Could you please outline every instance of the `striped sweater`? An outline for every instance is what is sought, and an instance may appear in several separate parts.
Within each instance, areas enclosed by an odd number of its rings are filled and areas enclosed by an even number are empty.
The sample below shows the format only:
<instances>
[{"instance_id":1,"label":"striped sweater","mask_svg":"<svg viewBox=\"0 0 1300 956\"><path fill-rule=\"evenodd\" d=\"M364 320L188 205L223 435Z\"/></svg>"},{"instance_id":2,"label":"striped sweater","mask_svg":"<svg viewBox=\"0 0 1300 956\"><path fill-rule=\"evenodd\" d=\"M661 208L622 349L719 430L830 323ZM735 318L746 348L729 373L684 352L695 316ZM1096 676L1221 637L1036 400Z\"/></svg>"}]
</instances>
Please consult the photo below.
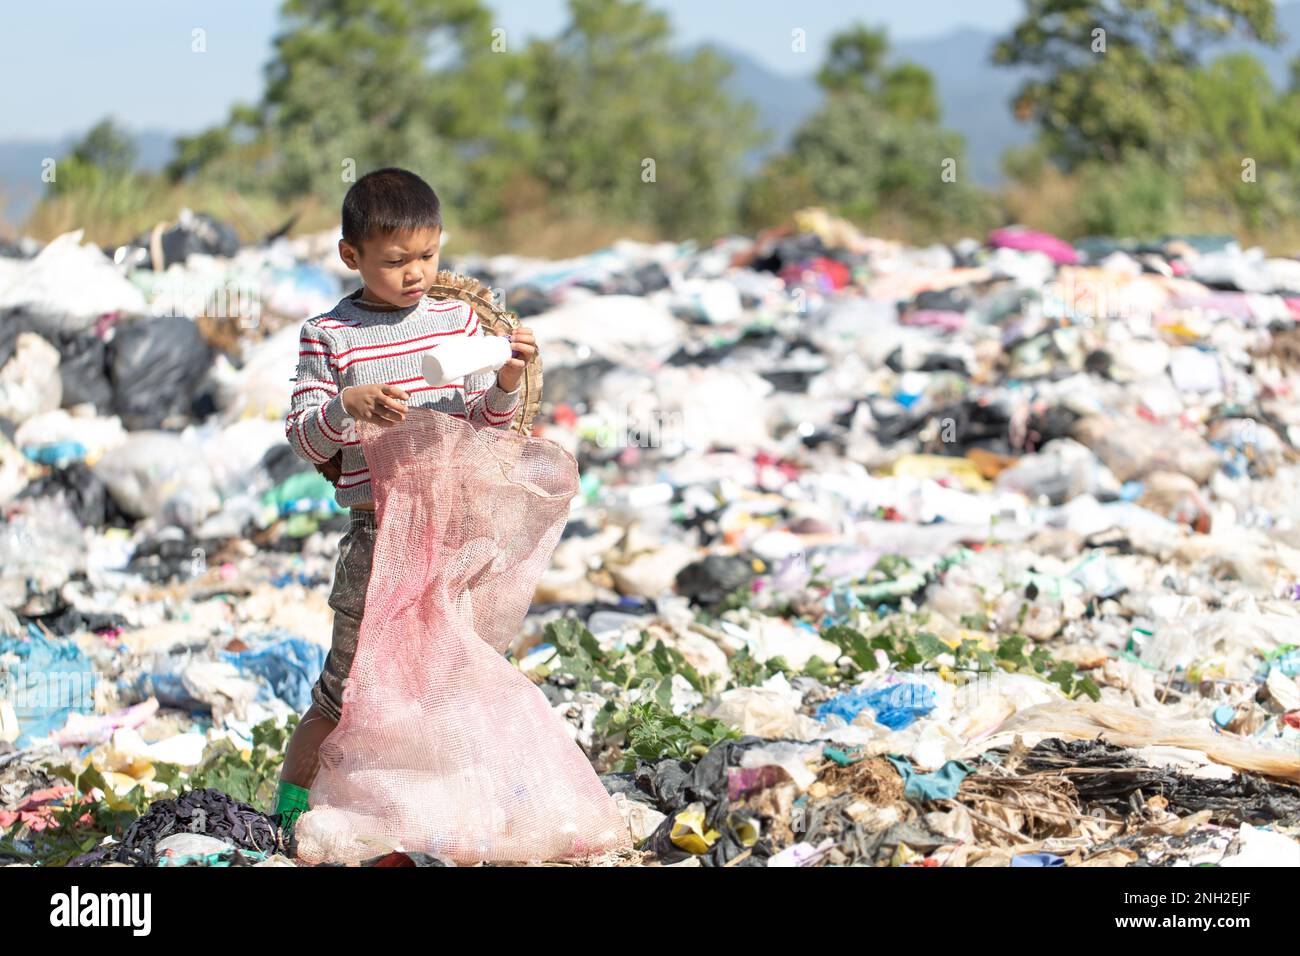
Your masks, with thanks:
<instances>
[{"instance_id":1,"label":"striped sweater","mask_svg":"<svg viewBox=\"0 0 1300 956\"><path fill-rule=\"evenodd\" d=\"M478 372L461 381L441 386L428 385L421 372L422 354L450 337L482 335L473 307L458 300L436 300L425 296L417 305L394 311L369 310L352 302L355 292L328 312L305 322L301 330L299 359L285 434L297 455L315 464L324 463L342 448L342 471L334 498L341 507L373 503L368 467L359 441L349 427L341 392L350 385L388 384L400 387L410 396L406 407L428 407L467 420L475 427L508 428L517 409L521 385L510 393L497 386L495 371Z\"/></svg>"}]
</instances>

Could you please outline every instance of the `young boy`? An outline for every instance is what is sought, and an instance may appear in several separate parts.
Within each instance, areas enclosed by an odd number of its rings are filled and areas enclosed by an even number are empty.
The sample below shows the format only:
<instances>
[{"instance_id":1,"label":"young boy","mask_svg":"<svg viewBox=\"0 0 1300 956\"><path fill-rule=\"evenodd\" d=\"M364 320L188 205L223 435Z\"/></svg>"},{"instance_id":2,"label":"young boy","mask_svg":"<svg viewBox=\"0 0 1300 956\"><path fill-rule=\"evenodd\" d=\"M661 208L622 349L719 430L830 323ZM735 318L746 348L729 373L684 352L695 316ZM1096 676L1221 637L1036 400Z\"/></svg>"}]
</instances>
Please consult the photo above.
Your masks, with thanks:
<instances>
[{"instance_id":1,"label":"young boy","mask_svg":"<svg viewBox=\"0 0 1300 956\"><path fill-rule=\"evenodd\" d=\"M388 426L404 421L407 404L440 410L481 427L508 428L517 408L523 368L536 349L532 331L521 325L510 334L513 357L496 373L476 373L460 384L427 385L421 372L422 353L461 336L482 335L473 307L460 301L424 298L439 269L441 229L440 203L434 192L417 174L386 167L363 176L349 190L343 202L340 256L364 280L363 288L303 325L296 381L285 433L298 456L320 466L342 451L335 501L351 509L350 530L343 536L329 603L335 612L331 649L312 693L312 703L291 738L282 769L275 809L287 829L307 807L307 796L318 769L318 748L342 717L342 686L351 668L364 609L376 532L376 516L365 458L350 422L364 420Z\"/></svg>"}]
</instances>

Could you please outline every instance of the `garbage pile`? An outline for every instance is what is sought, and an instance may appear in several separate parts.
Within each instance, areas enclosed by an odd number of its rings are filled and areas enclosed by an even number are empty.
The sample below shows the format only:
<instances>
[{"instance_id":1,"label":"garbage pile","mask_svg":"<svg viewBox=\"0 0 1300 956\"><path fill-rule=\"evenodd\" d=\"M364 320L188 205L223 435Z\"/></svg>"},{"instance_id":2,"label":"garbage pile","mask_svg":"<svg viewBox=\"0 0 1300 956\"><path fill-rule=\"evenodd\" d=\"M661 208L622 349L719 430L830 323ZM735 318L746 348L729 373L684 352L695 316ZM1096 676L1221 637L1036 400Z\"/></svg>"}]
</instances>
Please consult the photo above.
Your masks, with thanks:
<instances>
[{"instance_id":1,"label":"garbage pile","mask_svg":"<svg viewBox=\"0 0 1300 956\"><path fill-rule=\"evenodd\" d=\"M924 249L869 236L815 208L774 230L708 244L624 242L566 261L464 256L443 264L483 280L536 332L546 387L535 430L578 458L583 487L509 659L538 684L622 812L637 849L596 865L813 866L1300 866L1300 345L1300 260L1240 249L1230 236L1069 242L1016 227ZM188 215L117 250L98 250L73 233L0 262L0 863L23 865L294 865L269 806L283 747L329 647L328 589L345 520L326 480L292 453L282 437L301 324L355 286L326 234L243 247L212 217ZM447 865L396 845L368 865Z\"/></svg>"}]
</instances>

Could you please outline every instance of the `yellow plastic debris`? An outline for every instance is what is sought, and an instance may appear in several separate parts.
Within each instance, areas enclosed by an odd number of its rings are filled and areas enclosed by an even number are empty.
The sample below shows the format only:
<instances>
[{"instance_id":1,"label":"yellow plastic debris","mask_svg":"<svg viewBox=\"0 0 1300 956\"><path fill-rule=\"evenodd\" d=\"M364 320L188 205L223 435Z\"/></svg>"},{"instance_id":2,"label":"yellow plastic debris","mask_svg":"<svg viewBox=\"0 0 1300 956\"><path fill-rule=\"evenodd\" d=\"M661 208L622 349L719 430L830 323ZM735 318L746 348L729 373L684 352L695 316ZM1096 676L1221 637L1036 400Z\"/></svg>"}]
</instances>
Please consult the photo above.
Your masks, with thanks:
<instances>
[{"instance_id":1,"label":"yellow plastic debris","mask_svg":"<svg viewBox=\"0 0 1300 956\"><path fill-rule=\"evenodd\" d=\"M715 829L704 830L705 807L702 802L695 802L690 804L676 815L670 835L671 842L677 847L693 854L705 854L721 834Z\"/></svg>"},{"instance_id":2,"label":"yellow plastic debris","mask_svg":"<svg viewBox=\"0 0 1300 956\"><path fill-rule=\"evenodd\" d=\"M992 490L993 485L983 477L978 468L970 459L950 456L909 454L900 457L881 473L887 475L936 480L947 477L959 482L965 490L986 492Z\"/></svg>"}]
</instances>

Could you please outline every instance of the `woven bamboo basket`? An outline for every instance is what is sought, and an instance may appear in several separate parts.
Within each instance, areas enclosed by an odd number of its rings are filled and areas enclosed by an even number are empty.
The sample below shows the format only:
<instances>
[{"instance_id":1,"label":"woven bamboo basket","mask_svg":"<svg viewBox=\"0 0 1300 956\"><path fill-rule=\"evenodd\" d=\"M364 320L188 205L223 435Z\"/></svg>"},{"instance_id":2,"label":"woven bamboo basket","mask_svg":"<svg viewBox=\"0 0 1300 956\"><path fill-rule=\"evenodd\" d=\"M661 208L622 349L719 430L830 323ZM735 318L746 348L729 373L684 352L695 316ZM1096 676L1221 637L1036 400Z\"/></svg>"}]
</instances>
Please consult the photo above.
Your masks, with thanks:
<instances>
[{"instance_id":1,"label":"woven bamboo basket","mask_svg":"<svg viewBox=\"0 0 1300 956\"><path fill-rule=\"evenodd\" d=\"M497 304L490 288L477 279L442 269L425 295L437 299L459 299L473 306L484 333L507 336L520 324L517 316ZM521 390L519 405L509 429L523 435L530 435L533 421L540 407L543 379L540 357L535 351L525 366L520 386ZM341 473L341 451L327 462L315 467L335 485Z\"/></svg>"}]
</instances>

